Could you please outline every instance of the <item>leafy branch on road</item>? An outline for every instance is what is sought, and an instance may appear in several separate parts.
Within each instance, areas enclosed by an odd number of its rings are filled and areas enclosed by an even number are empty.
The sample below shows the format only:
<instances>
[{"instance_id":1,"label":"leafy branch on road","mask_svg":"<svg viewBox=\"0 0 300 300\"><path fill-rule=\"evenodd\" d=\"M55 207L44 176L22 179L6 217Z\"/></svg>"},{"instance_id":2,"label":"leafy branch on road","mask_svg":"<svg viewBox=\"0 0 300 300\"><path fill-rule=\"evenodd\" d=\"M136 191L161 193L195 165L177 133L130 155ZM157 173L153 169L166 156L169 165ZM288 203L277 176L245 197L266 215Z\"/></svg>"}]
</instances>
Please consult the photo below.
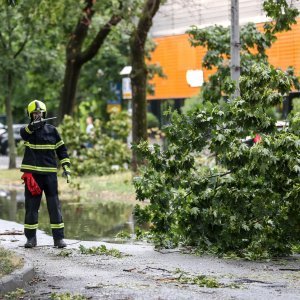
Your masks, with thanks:
<instances>
[{"instance_id":1,"label":"leafy branch on road","mask_svg":"<svg viewBox=\"0 0 300 300\"><path fill-rule=\"evenodd\" d=\"M81 245L79 246L79 250L81 254L90 255L105 255L112 256L118 258L122 258L123 256L123 254L117 249L113 249L115 248L108 249L105 245L101 245L97 247L93 247L87 248L85 246Z\"/></svg>"}]
</instances>

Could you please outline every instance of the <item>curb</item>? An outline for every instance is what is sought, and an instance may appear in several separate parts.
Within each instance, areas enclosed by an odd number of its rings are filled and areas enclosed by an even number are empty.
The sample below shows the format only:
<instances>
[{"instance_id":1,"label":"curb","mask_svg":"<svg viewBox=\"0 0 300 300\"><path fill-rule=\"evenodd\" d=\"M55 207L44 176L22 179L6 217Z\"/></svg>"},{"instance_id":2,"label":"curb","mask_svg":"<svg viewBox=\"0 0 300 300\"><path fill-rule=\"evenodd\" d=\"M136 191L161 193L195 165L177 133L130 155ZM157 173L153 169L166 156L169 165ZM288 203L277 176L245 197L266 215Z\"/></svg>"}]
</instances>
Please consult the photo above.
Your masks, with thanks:
<instances>
[{"instance_id":1,"label":"curb","mask_svg":"<svg viewBox=\"0 0 300 300\"><path fill-rule=\"evenodd\" d=\"M26 282L30 281L34 276L35 274L33 264L29 261L25 260L27 261L24 261L24 266L20 269L15 270L15 271L8 275L3 277L0 281L0 295L9 292L13 291L18 288L24 287Z\"/></svg>"}]
</instances>

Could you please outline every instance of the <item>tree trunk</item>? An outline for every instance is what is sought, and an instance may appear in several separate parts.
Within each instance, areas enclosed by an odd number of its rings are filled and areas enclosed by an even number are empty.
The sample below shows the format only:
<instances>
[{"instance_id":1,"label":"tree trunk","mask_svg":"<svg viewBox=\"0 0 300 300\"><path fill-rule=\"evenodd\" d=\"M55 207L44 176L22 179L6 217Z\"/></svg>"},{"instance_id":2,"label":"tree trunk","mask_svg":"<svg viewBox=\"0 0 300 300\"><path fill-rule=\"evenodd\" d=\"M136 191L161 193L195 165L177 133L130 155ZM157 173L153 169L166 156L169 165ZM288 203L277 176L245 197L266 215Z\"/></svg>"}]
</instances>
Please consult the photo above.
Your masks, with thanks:
<instances>
[{"instance_id":1,"label":"tree trunk","mask_svg":"<svg viewBox=\"0 0 300 300\"><path fill-rule=\"evenodd\" d=\"M132 62L132 72L131 76L132 90L132 140L134 144L137 144L143 140L147 140L147 107L146 96L147 74L147 68L144 59L144 51L133 51L132 54L134 58ZM133 151L132 156L132 167L133 171L137 171L137 167L141 162L138 158L135 151ZM137 49L133 44L131 49Z\"/></svg>"},{"instance_id":2,"label":"tree trunk","mask_svg":"<svg viewBox=\"0 0 300 300\"><path fill-rule=\"evenodd\" d=\"M161 0L146 0L141 17L140 18L136 29L133 33L130 40L131 58L132 71L131 75L132 93L132 140L134 144L138 144L139 142L147 140L147 102L146 98L147 80L147 66L145 62L145 45L148 33L152 25L152 20L159 8ZM132 152L132 168L135 173L142 162L135 151Z\"/></svg>"},{"instance_id":3,"label":"tree trunk","mask_svg":"<svg viewBox=\"0 0 300 300\"><path fill-rule=\"evenodd\" d=\"M8 137L9 160L9 169L17 168L16 167L16 153L14 136L13 131L13 122L12 107L11 102L12 104L12 92L13 88L12 73L8 71L7 78L7 94L5 98L5 106L7 119Z\"/></svg>"},{"instance_id":4,"label":"tree trunk","mask_svg":"<svg viewBox=\"0 0 300 300\"><path fill-rule=\"evenodd\" d=\"M78 81L81 68L81 65L72 61L67 61L64 79L64 83L62 93L62 100L60 103L59 114L58 118L60 123L63 119L64 115L72 115L76 102L76 89Z\"/></svg>"},{"instance_id":5,"label":"tree trunk","mask_svg":"<svg viewBox=\"0 0 300 300\"><path fill-rule=\"evenodd\" d=\"M240 96L239 82L240 74L240 45L239 12L239 0L231 0L231 79L235 81L236 83L236 88L234 93L234 97L236 97Z\"/></svg>"}]
</instances>

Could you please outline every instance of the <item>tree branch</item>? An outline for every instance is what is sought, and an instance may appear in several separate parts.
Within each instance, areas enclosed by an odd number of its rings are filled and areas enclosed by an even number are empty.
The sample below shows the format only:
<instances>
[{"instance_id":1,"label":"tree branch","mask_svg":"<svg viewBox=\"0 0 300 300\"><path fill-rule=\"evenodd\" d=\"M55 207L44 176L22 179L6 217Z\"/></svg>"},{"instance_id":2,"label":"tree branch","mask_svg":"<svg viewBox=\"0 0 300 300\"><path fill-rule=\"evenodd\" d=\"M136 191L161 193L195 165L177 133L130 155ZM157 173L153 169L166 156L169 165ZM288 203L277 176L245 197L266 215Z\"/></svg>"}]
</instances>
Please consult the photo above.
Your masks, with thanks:
<instances>
[{"instance_id":1,"label":"tree branch","mask_svg":"<svg viewBox=\"0 0 300 300\"><path fill-rule=\"evenodd\" d=\"M0 39L4 49L7 49L7 46L3 37L0 31Z\"/></svg>"},{"instance_id":2,"label":"tree branch","mask_svg":"<svg viewBox=\"0 0 300 300\"><path fill-rule=\"evenodd\" d=\"M136 37L139 37L139 40L137 41L140 45L144 45L146 41L148 33L152 25L152 20L156 13L159 8L161 0L147 0L142 13L142 16L139 21L137 26L137 30Z\"/></svg>"},{"instance_id":3,"label":"tree branch","mask_svg":"<svg viewBox=\"0 0 300 300\"><path fill-rule=\"evenodd\" d=\"M83 15L79 20L73 33L72 34L67 46L68 49L73 49L76 51L67 51L67 53L71 53L76 56L80 55L80 51L83 43L87 35L88 30L91 23L92 18L95 12L93 8L94 4L94 0L85 0L86 5L83 10Z\"/></svg>"},{"instance_id":4,"label":"tree branch","mask_svg":"<svg viewBox=\"0 0 300 300\"><path fill-rule=\"evenodd\" d=\"M26 36L18 51L13 55L13 59L15 59L23 50L28 41L29 33L27 30Z\"/></svg>"},{"instance_id":5,"label":"tree branch","mask_svg":"<svg viewBox=\"0 0 300 300\"><path fill-rule=\"evenodd\" d=\"M83 64L88 61L92 59L97 53L99 49L102 45L110 32L113 26L116 26L122 19L122 17L117 15L113 15L109 21L101 28L94 39L86 50L79 55L79 60L81 64Z\"/></svg>"},{"instance_id":6,"label":"tree branch","mask_svg":"<svg viewBox=\"0 0 300 300\"><path fill-rule=\"evenodd\" d=\"M206 177L207 179L216 177L220 177L225 176L232 173L233 171L234 170L230 170L230 171L223 173L216 174Z\"/></svg>"}]
</instances>

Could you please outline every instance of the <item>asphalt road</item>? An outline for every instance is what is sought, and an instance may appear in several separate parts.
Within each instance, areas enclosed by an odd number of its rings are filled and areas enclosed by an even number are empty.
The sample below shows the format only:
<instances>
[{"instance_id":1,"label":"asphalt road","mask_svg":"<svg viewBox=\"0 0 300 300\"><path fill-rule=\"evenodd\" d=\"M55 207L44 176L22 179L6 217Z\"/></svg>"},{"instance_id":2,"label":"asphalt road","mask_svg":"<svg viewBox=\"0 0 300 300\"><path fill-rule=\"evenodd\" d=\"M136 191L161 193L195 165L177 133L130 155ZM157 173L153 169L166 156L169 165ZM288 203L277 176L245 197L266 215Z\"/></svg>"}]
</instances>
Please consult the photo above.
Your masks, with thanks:
<instances>
[{"instance_id":1,"label":"asphalt road","mask_svg":"<svg viewBox=\"0 0 300 300\"><path fill-rule=\"evenodd\" d=\"M13 250L32 262L35 270L35 278L24 287L26 293L22 299L39 299L43 300L51 299L52 293L61 294L70 293L84 296L88 299L129 300L133 299L158 300L188 300L195 299L222 300L237 299L241 300L270 299L276 299L293 300L300 299L300 256L296 256L269 261L252 262L243 260L223 259L211 256L198 256L190 254L184 254L178 249L172 250L156 251L151 244L111 244L100 242L79 241L66 239L68 246L63 250L53 248L53 241L51 237L38 230L38 247L29 250L23 247L25 239L22 234L23 228L22 224L0 220L0 246ZM103 246L121 251L122 257L118 258L107 255L90 255L81 254L79 250L80 244L87 248ZM209 281L215 280L216 286L212 287L205 286L205 278Z\"/></svg>"}]
</instances>

